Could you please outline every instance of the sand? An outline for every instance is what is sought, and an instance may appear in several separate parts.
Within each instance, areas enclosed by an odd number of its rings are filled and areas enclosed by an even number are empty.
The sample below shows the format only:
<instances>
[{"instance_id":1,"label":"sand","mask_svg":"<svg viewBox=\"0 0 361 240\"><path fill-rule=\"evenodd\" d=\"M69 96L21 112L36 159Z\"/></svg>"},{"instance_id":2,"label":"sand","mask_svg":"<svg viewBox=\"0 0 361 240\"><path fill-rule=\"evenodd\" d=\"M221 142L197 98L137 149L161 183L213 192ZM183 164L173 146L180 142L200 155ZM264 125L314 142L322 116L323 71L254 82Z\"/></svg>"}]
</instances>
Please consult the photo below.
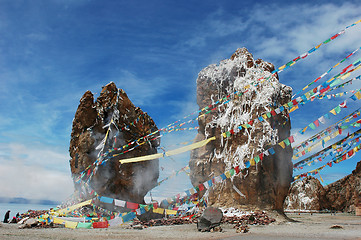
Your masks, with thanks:
<instances>
[{"instance_id":1,"label":"sand","mask_svg":"<svg viewBox=\"0 0 361 240\"><path fill-rule=\"evenodd\" d=\"M278 221L273 224L265 226L250 226L250 232L246 233L236 233L235 229L230 224L222 224L223 232L198 232L195 224L171 226L163 226L153 227L141 230L130 229L126 229L125 226L114 227L106 229L70 229L66 228L26 229L18 229L18 224L0 224L0 239L4 240L11 239L27 239L31 240L46 239L82 239L86 240L105 239L265 239L269 240L278 239L325 239L329 240L334 239L361 239L361 216L357 216L348 214L338 214L334 215L328 214L317 214L303 213L300 215L293 213L287 215L298 222L282 222ZM332 229L334 225L342 226L342 228Z\"/></svg>"}]
</instances>

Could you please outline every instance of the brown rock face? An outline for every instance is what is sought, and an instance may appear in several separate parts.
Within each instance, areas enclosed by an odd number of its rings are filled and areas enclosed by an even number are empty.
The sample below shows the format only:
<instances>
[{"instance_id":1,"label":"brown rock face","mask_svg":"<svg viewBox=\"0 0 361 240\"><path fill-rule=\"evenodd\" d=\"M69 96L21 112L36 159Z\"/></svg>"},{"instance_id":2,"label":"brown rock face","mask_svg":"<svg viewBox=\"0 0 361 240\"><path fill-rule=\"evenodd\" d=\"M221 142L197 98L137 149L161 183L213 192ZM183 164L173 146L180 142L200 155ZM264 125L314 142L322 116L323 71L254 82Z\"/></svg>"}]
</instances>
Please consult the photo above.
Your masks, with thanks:
<instances>
[{"instance_id":1,"label":"brown rock face","mask_svg":"<svg viewBox=\"0 0 361 240\"><path fill-rule=\"evenodd\" d=\"M72 175L76 180L86 170L82 179L89 182L90 186L101 196L106 196L139 203L144 203L144 197L149 190L156 186L159 175L159 164L158 159L144 162L125 164L121 165L118 160L157 153L156 147L160 144L159 139L151 140L159 135L154 135L146 139L142 139L135 144L122 150L121 147L152 132L156 131L157 127L154 122L148 115L139 108L134 106L123 90L117 88L114 83L108 83L102 90L95 103L93 95L90 91L86 92L81 99L73 121L70 145L69 150L71 158L70 163ZM81 191L82 184L75 182L76 191ZM124 150L129 150L137 145L135 149L124 153ZM89 165L93 165L88 169Z\"/></svg>"},{"instance_id":2,"label":"brown rock face","mask_svg":"<svg viewBox=\"0 0 361 240\"><path fill-rule=\"evenodd\" d=\"M326 198L326 193L323 187L318 179L309 176L299 181L292 183L289 193L285 201L285 209L290 210L315 210L319 211L320 210L327 209L329 206L328 202Z\"/></svg>"},{"instance_id":3,"label":"brown rock face","mask_svg":"<svg viewBox=\"0 0 361 240\"><path fill-rule=\"evenodd\" d=\"M339 210L337 211L354 212L355 210L355 206L361 204L361 162L358 162L355 170L349 175L329 185L325 186L326 196L328 200L330 205L330 209Z\"/></svg>"},{"instance_id":4,"label":"brown rock face","mask_svg":"<svg viewBox=\"0 0 361 240\"><path fill-rule=\"evenodd\" d=\"M283 112L262 122L254 121L251 127L246 129L236 130L238 126L248 123L252 120L256 120L260 116L290 101L292 89L280 83L277 76L271 76L274 69L273 65L260 59L254 60L252 55L243 47L237 50L230 59L224 60L218 65L210 65L199 73L197 81L197 103L201 109L237 91L246 92L239 96L234 97L230 102L222 105L215 110L199 119L199 130L195 140L196 142L216 135L216 140L201 148L192 151L190 160L191 178L192 184L195 186L236 166L245 169L244 162L251 159L273 145L275 155L264 156L262 161L214 187L207 194L210 205L227 206L243 206L250 208L283 210L283 203L292 180L292 150L290 146L283 149L279 146L274 146L277 142L290 136L290 121L287 113ZM222 138L221 134L232 129L236 132L228 138ZM206 193L202 190L201 196ZM263 81L258 80L263 77Z\"/></svg>"}]
</instances>

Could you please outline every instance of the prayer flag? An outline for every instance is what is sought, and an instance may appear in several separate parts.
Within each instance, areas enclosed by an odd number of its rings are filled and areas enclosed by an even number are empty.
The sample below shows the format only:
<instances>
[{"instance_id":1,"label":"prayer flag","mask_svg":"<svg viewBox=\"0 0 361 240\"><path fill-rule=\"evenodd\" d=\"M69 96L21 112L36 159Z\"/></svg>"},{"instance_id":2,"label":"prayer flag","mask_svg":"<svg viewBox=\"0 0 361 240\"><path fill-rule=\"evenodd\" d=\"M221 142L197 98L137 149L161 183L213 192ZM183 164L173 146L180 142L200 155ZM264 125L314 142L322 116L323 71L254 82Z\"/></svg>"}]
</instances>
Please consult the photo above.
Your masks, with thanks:
<instances>
[{"instance_id":1,"label":"prayer flag","mask_svg":"<svg viewBox=\"0 0 361 240\"><path fill-rule=\"evenodd\" d=\"M335 109L333 109L329 111L331 113L335 115L336 115L336 113Z\"/></svg>"},{"instance_id":2,"label":"prayer flag","mask_svg":"<svg viewBox=\"0 0 361 240\"><path fill-rule=\"evenodd\" d=\"M123 221L123 222L127 222L135 218L136 216L135 212L129 212L129 213L123 216L122 215Z\"/></svg>"},{"instance_id":3,"label":"prayer flag","mask_svg":"<svg viewBox=\"0 0 361 240\"><path fill-rule=\"evenodd\" d=\"M99 200L102 202L112 204L113 203L113 199L111 198L106 197L102 196L102 198L101 196Z\"/></svg>"},{"instance_id":4,"label":"prayer flag","mask_svg":"<svg viewBox=\"0 0 361 240\"><path fill-rule=\"evenodd\" d=\"M285 148L285 144L282 140L282 142L278 143L282 148Z\"/></svg>"},{"instance_id":5,"label":"prayer flag","mask_svg":"<svg viewBox=\"0 0 361 240\"><path fill-rule=\"evenodd\" d=\"M312 129L314 130L316 128L314 124L315 123L310 123L308 126Z\"/></svg>"},{"instance_id":6,"label":"prayer flag","mask_svg":"<svg viewBox=\"0 0 361 240\"><path fill-rule=\"evenodd\" d=\"M156 208L158 209L153 209L153 213L163 214L165 209L163 208Z\"/></svg>"},{"instance_id":7,"label":"prayer flag","mask_svg":"<svg viewBox=\"0 0 361 240\"><path fill-rule=\"evenodd\" d=\"M127 202L127 206L126 204L127 208L131 209L135 209L139 208L139 204L130 202Z\"/></svg>"},{"instance_id":8,"label":"prayer flag","mask_svg":"<svg viewBox=\"0 0 361 240\"><path fill-rule=\"evenodd\" d=\"M361 92L359 91L353 95L359 100L361 99Z\"/></svg>"},{"instance_id":9,"label":"prayer flag","mask_svg":"<svg viewBox=\"0 0 361 240\"><path fill-rule=\"evenodd\" d=\"M249 168L251 165L249 161L245 161L244 163L246 168Z\"/></svg>"},{"instance_id":10,"label":"prayer flag","mask_svg":"<svg viewBox=\"0 0 361 240\"><path fill-rule=\"evenodd\" d=\"M175 210L165 209L166 214L169 215L176 215L177 213L177 211Z\"/></svg>"},{"instance_id":11,"label":"prayer flag","mask_svg":"<svg viewBox=\"0 0 361 240\"><path fill-rule=\"evenodd\" d=\"M316 127L319 127L319 122L320 121L316 120L313 122Z\"/></svg>"},{"instance_id":12,"label":"prayer flag","mask_svg":"<svg viewBox=\"0 0 361 240\"><path fill-rule=\"evenodd\" d=\"M322 115L318 120L323 124L325 124L325 119Z\"/></svg>"},{"instance_id":13,"label":"prayer flag","mask_svg":"<svg viewBox=\"0 0 361 240\"><path fill-rule=\"evenodd\" d=\"M272 148L268 149L268 150L271 154L272 155L276 154L275 153L274 149Z\"/></svg>"}]
</instances>

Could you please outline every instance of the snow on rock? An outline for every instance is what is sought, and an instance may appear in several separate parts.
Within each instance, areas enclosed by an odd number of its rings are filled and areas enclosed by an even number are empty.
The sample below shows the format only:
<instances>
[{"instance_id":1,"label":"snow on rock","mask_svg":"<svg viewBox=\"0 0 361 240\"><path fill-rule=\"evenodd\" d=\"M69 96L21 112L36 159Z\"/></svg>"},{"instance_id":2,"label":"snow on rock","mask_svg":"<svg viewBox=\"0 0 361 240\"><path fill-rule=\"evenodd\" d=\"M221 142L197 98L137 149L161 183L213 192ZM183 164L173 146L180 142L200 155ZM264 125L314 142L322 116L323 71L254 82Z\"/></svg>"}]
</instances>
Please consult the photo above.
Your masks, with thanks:
<instances>
[{"instance_id":1,"label":"snow on rock","mask_svg":"<svg viewBox=\"0 0 361 240\"><path fill-rule=\"evenodd\" d=\"M283 112L265 121L252 123L250 128L239 130L238 127L256 119L263 114L281 106L291 99L292 89L280 83L277 74L272 76L271 72L275 69L273 65L260 59L254 60L252 55L244 47L236 51L230 59L223 60L217 65L213 64L207 67L200 72L197 79L197 102L200 109L215 103L220 99L230 96L231 101L225 104L218 104L215 110L199 119L199 130L195 140L196 142L216 135L216 140L201 148L192 151L190 163L192 184L196 186L216 176L233 167L240 166L241 170L245 168L244 162L253 158L269 147L290 136L290 123L287 111ZM222 206L244 205L258 207L265 209L273 209L282 210L284 198L286 197L292 177L292 150L290 146L283 149L279 146L275 146L276 155L264 156L263 162L243 171L239 174L213 188L207 195L210 203ZM236 134L224 139L220 134L233 129ZM232 93L236 93L244 92L239 96ZM204 191L199 194L204 195Z\"/></svg>"},{"instance_id":2,"label":"snow on rock","mask_svg":"<svg viewBox=\"0 0 361 240\"><path fill-rule=\"evenodd\" d=\"M294 210L301 211L307 211L314 210L318 211L327 208L328 204L325 195L325 191L318 179L317 179L310 176L299 181L292 183L289 193L285 200L285 209L290 211Z\"/></svg>"}]
</instances>

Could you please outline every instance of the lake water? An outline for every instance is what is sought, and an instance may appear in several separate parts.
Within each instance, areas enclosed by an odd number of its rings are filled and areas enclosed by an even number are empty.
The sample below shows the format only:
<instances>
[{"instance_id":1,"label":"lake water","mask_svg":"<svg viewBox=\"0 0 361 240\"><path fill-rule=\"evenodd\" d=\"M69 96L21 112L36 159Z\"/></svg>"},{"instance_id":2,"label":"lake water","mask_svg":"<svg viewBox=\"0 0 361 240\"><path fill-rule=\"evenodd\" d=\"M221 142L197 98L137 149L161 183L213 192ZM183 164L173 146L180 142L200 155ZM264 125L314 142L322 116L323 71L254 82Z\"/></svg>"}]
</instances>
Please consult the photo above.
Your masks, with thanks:
<instances>
[{"instance_id":1,"label":"lake water","mask_svg":"<svg viewBox=\"0 0 361 240\"><path fill-rule=\"evenodd\" d=\"M9 217L10 221L14 215L15 216L19 211L20 214L23 213L27 212L29 209L34 210L49 210L50 208L54 208L57 206L50 205L30 204L23 204L5 203L0 203L0 221L2 222L4 219L5 214L8 210L12 211L10 213L10 219Z\"/></svg>"}]
</instances>

